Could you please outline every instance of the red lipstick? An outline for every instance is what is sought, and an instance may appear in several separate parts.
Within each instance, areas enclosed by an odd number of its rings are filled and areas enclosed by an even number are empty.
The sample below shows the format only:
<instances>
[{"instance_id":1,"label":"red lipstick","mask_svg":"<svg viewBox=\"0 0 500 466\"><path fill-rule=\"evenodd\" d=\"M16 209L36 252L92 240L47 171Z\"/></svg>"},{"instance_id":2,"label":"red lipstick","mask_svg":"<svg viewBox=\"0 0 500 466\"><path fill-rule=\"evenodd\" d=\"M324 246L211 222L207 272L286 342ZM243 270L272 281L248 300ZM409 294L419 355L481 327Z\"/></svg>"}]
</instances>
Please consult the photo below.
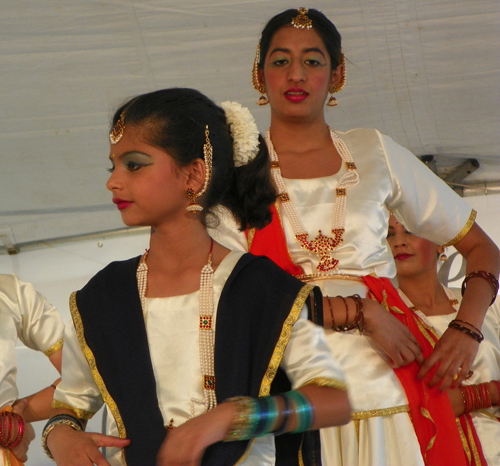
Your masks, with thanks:
<instances>
[{"instance_id":1,"label":"red lipstick","mask_svg":"<svg viewBox=\"0 0 500 466\"><path fill-rule=\"evenodd\" d=\"M114 198L113 197L112 202L116 204L118 209L121 210L125 209L127 207L133 203L130 201L123 200L118 198Z\"/></svg>"},{"instance_id":2,"label":"red lipstick","mask_svg":"<svg viewBox=\"0 0 500 466\"><path fill-rule=\"evenodd\" d=\"M286 91L285 91L284 95L287 100L298 103L304 101L309 95L309 93L300 88L291 88Z\"/></svg>"},{"instance_id":3,"label":"red lipstick","mask_svg":"<svg viewBox=\"0 0 500 466\"><path fill-rule=\"evenodd\" d=\"M396 260L405 260L413 256L412 254L404 253L399 253L401 254L397 254L395 257Z\"/></svg>"}]
</instances>

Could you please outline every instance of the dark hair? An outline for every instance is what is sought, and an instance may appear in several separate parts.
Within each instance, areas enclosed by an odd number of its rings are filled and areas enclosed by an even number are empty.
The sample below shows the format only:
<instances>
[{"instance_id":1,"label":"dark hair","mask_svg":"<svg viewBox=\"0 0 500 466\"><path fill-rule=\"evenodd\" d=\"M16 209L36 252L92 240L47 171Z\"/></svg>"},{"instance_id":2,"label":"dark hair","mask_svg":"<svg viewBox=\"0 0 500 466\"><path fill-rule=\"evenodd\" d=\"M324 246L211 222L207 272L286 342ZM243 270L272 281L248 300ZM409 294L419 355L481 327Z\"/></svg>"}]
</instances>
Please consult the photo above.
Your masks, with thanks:
<instances>
[{"instance_id":1,"label":"dark hair","mask_svg":"<svg viewBox=\"0 0 500 466\"><path fill-rule=\"evenodd\" d=\"M233 158L233 142L223 109L197 90L184 88L171 88L144 94L129 100L116 111L112 120L112 129L124 111L125 128L130 124L141 128L141 136L145 142L170 154L180 168L199 158L203 159L203 147L205 143L205 128L208 124L210 141L213 147L213 161L212 174L207 192L197 201L205 208L200 214L202 223L206 226L210 215L210 226L216 226L217 218L213 211L214 207L220 204L228 208L240 224L242 230L248 227L264 227L272 219L268 207L277 199L270 177L269 159L266 145L261 135L259 153L253 161L242 167L235 168Z\"/></svg>"},{"instance_id":2,"label":"dark hair","mask_svg":"<svg viewBox=\"0 0 500 466\"><path fill-rule=\"evenodd\" d=\"M320 35L330 57L331 61L332 70L336 69L339 64L341 49L341 37L334 24L322 13L315 9L309 9L306 16L312 20L312 28ZM270 44L275 33L284 26L291 26L293 18L298 15L298 9L289 9L271 18L262 31L260 42L260 60L258 66L262 69L265 58L269 50Z\"/></svg>"}]
</instances>

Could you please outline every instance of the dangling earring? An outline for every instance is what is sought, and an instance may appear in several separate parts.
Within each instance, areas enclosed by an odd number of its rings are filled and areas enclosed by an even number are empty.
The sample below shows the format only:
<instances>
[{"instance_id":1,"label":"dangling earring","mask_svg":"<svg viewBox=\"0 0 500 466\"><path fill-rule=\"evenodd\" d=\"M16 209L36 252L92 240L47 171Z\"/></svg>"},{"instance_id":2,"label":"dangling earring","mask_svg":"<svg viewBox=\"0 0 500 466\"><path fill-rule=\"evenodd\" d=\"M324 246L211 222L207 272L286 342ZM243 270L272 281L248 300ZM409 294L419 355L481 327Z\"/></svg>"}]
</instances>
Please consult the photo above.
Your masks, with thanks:
<instances>
[{"instance_id":1,"label":"dangling earring","mask_svg":"<svg viewBox=\"0 0 500 466\"><path fill-rule=\"evenodd\" d=\"M445 253L445 248L443 248L443 252L439 255L439 259L441 262L445 262L448 258L446 254Z\"/></svg>"},{"instance_id":2,"label":"dangling earring","mask_svg":"<svg viewBox=\"0 0 500 466\"><path fill-rule=\"evenodd\" d=\"M338 101L333 95L333 94L342 90L345 85L346 81L346 73L345 60L344 53L340 52L339 62L339 66L342 65L343 69L342 75L338 83L330 88L329 91L332 94L325 106L333 107L338 105Z\"/></svg>"},{"instance_id":3,"label":"dangling earring","mask_svg":"<svg viewBox=\"0 0 500 466\"><path fill-rule=\"evenodd\" d=\"M205 133L206 141L203 147L204 160L205 166L205 181L203 186L201 190L196 194L192 188L187 188L186 193L187 197L192 200L186 208L186 210L193 213L197 213L202 211L203 207L199 204L198 205L197 199L203 195L207 190L210 180L212 171L213 148L210 142L208 125L206 125Z\"/></svg>"},{"instance_id":4,"label":"dangling earring","mask_svg":"<svg viewBox=\"0 0 500 466\"><path fill-rule=\"evenodd\" d=\"M260 43L257 47L256 54L252 71L252 85L261 95L256 103L261 106L267 105L269 102L268 98L264 95L266 92L265 85L260 82L258 74L258 68L260 60Z\"/></svg>"}]
</instances>

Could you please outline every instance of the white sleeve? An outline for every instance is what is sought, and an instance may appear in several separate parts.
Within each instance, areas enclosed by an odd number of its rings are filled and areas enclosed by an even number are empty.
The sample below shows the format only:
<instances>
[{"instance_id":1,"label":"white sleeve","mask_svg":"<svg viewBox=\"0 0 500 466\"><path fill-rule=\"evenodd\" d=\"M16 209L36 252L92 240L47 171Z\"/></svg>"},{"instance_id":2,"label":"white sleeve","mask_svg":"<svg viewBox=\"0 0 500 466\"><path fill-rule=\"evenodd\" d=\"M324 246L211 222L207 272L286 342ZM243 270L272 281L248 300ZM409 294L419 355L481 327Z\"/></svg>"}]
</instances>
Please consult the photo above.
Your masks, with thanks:
<instances>
[{"instance_id":1,"label":"white sleeve","mask_svg":"<svg viewBox=\"0 0 500 466\"><path fill-rule=\"evenodd\" d=\"M388 199L387 206L405 226L408 230L437 244L443 245L453 240L466 229L465 233L472 227L471 217L472 210L469 204L456 193L409 151L396 143L388 136L380 135L392 182L392 198Z\"/></svg>"},{"instance_id":2,"label":"white sleeve","mask_svg":"<svg viewBox=\"0 0 500 466\"><path fill-rule=\"evenodd\" d=\"M55 349L61 347L64 329L64 325L56 308L48 302L42 294L36 291L32 285L14 277L16 284L18 305L22 324L18 335L20 340L29 348L47 353L53 348Z\"/></svg>"},{"instance_id":3,"label":"white sleeve","mask_svg":"<svg viewBox=\"0 0 500 466\"><path fill-rule=\"evenodd\" d=\"M73 322L69 321L65 328L62 367L62 380L55 390L53 407L66 407L75 411L82 419L88 419L102 407L103 401L102 397L93 377L88 363L83 353L78 340Z\"/></svg>"},{"instance_id":4,"label":"white sleeve","mask_svg":"<svg viewBox=\"0 0 500 466\"><path fill-rule=\"evenodd\" d=\"M292 384L293 389L299 388L313 379L317 379L323 384L337 388L345 389L345 376L339 364L333 357L326 344L325 335L323 328L313 323L307 319L307 306L305 305L302 309L299 319L292 328L291 335L282 360L281 366L285 371Z\"/></svg>"}]
</instances>

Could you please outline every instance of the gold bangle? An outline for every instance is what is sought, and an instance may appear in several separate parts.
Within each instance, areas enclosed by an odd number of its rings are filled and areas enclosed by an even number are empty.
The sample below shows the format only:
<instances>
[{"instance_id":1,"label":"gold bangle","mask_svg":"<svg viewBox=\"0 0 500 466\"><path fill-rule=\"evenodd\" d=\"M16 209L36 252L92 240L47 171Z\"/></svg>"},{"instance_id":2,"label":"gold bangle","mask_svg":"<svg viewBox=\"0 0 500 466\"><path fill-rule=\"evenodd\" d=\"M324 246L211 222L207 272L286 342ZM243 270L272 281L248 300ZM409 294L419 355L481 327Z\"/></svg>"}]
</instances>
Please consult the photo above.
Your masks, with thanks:
<instances>
[{"instance_id":1,"label":"gold bangle","mask_svg":"<svg viewBox=\"0 0 500 466\"><path fill-rule=\"evenodd\" d=\"M48 436L52 430L56 427L60 425L66 425L72 428L76 431L82 431L81 427L78 423L73 421L69 419L61 419L53 421L52 423L49 422L44 429L41 439L43 449L47 455L50 459L54 460L54 459L47 445L47 440Z\"/></svg>"}]
</instances>

